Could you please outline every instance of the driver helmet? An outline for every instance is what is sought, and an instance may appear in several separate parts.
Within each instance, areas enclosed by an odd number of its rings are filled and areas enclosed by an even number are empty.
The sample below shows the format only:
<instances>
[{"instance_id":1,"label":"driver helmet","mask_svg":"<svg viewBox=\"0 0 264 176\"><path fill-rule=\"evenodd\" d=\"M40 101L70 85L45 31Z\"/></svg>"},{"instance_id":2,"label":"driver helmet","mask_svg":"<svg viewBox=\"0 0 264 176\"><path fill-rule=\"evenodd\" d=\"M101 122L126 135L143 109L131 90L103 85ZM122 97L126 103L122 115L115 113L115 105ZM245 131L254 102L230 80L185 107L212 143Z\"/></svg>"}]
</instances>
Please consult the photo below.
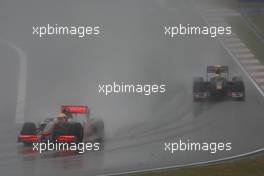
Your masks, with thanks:
<instances>
[{"instance_id":1,"label":"driver helmet","mask_svg":"<svg viewBox=\"0 0 264 176\"><path fill-rule=\"evenodd\" d=\"M66 118L66 114L62 113L61 113L57 116L57 120L62 121L64 121Z\"/></svg>"}]
</instances>

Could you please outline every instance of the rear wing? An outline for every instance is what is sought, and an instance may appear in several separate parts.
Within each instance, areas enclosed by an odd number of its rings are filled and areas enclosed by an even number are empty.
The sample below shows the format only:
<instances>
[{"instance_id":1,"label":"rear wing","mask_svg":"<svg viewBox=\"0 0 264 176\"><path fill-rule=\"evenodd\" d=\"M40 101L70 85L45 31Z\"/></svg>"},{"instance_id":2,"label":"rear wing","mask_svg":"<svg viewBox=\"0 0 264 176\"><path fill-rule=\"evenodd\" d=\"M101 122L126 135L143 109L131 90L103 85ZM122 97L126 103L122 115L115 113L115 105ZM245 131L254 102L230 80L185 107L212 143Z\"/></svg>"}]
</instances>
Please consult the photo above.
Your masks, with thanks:
<instances>
[{"instance_id":1,"label":"rear wing","mask_svg":"<svg viewBox=\"0 0 264 176\"><path fill-rule=\"evenodd\" d=\"M79 106L73 105L62 105L61 108L61 112L64 112L66 110L71 113L80 114L87 114L89 113L89 109L88 106L82 105L77 105Z\"/></svg>"},{"instance_id":2,"label":"rear wing","mask_svg":"<svg viewBox=\"0 0 264 176\"><path fill-rule=\"evenodd\" d=\"M216 73L214 72L219 71L221 73L228 73L229 72L228 67L229 66L218 65L215 65L211 66L207 66L207 73Z\"/></svg>"}]
</instances>

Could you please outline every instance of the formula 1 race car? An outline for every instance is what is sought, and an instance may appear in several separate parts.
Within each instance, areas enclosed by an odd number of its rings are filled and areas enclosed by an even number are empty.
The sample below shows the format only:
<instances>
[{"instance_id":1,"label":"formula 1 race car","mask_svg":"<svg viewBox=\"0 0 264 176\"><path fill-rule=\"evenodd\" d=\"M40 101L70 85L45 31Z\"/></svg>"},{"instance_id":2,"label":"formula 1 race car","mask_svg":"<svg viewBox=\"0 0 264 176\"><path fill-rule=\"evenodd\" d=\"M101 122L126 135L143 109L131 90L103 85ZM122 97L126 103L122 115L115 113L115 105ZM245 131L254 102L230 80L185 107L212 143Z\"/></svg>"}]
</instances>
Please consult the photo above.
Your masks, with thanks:
<instances>
[{"instance_id":1,"label":"formula 1 race car","mask_svg":"<svg viewBox=\"0 0 264 176\"><path fill-rule=\"evenodd\" d=\"M104 124L102 120L98 119L90 118L90 114L89 110L87 106L82 106L63 105L61 108L61 115L55 118L48 118L43 121L37 125L32 122L25 122L22 128L18 137L18 142L22 142L25 145L32 145L33 142L47 142L48 140L54 142L66 142L68 143L73 142L77 143L84 142L103 142L104 138Z\"/></svg>"},{"instance_id":2,"label":"formula 1 race car","mask_svg":"<svg viewBox=\"0 0 264 176\"><path fill-rule=\"evenodd\" d=\"M209 99L213 100L226 97L232 98L232 99L244 101L245 99L245 86L241 76L237 76L239 77L233 77L232 80L228 80L229 78L229 73L228 66L218 65L215 65L211 66L207 66L206 82L202 77L194 77L193 82L193 100L196 101L205 100L209 100Z\"/></svg>"}]
</instances>

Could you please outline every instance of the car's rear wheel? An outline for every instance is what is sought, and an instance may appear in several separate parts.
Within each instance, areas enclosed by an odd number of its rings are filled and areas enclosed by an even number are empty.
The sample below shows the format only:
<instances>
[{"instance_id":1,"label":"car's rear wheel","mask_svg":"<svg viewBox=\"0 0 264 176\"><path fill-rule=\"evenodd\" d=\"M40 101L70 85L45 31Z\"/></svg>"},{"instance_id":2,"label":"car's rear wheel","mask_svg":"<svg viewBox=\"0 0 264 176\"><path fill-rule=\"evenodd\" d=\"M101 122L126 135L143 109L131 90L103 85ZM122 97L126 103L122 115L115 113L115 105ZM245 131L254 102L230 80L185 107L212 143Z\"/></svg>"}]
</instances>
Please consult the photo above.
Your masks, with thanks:
<instances>
[{"instance_id":1,"label":"car's rear wheel","mask_svg":"<svg viewBox=\"0 0 264 176\"><path fill-rule=\"evenodd\" d=\"M27 122L23 124L20 134L23 135L35 135L37 130L37 128L35 124L36 123L31 122ZM28 146L32 145L32 142L24 142L22 143L26 146Z\"/></svg>"},{"instance_id":2,"label":"car's rear wheel","mask_svg":"<svg viewBox=\"0 0 264 176\"><path fill-rule=\"evenodd\" d=\"M93 125L93 132L95 136L96 134L96 141L94 142L98 142L102 143L104 140L105 135L104 128L104 124L103 120L99 119L97 119L95 123Z\"/></svg>"},{"instance_id":3,"label":"car's rear wheel","mask_svg":"<svg viewBox=\"0 0 264 176\"><path fill-rule=\"evenodd\" d=\"M36 130L37 130L35 123L31 122L27 122L25 123L24 123L21 131L20 134L25 135L27 135L36 134Z\"/></svg>"},{"instance_id":4,"label":"car's rear wheel","mask_svg":"<svg viewBox=\"0 0 264 176\"><path fill-rule=\"evenodd\" d=\"M238 98L235 98L236 100L241 101L245 101L245 95L246 97L245 92L245 86L243 81L241 77L235 77L231 80L233 80L233 84L232 89L231 87L232 92L239 92L243 94L243 96Z\"/></svg>"}]
</instances>

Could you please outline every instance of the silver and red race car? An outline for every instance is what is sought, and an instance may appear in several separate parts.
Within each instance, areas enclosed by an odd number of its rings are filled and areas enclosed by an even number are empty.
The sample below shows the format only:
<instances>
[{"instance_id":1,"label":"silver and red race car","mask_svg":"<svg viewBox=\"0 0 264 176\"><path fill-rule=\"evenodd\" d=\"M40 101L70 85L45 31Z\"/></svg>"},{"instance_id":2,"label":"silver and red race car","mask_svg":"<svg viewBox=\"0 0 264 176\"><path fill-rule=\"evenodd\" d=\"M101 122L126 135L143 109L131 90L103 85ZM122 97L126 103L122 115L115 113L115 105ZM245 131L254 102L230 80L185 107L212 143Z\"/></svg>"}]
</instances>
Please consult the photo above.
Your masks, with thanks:
<instances>
[{"instance_id":1,"label":"silver and red race car","mask_svg":"<svg viewBox=\"0 0 264 176\"><path fill-rule=\"evenodd\" d=\"M98 119L90 118L90 111L88 107L83 105L78 106L70 105L62 105L61 108L61 113L60 117L52 118L48 118L38 124L38 125L32 122L25 122L22 128L18 137L18 142L22 142L25 145L31 145L35 142L44 142L48 141L57 142L73 142L77 143L84 142L104 142L104 123L102 119Z\"/></svg>"}]
</instances>

